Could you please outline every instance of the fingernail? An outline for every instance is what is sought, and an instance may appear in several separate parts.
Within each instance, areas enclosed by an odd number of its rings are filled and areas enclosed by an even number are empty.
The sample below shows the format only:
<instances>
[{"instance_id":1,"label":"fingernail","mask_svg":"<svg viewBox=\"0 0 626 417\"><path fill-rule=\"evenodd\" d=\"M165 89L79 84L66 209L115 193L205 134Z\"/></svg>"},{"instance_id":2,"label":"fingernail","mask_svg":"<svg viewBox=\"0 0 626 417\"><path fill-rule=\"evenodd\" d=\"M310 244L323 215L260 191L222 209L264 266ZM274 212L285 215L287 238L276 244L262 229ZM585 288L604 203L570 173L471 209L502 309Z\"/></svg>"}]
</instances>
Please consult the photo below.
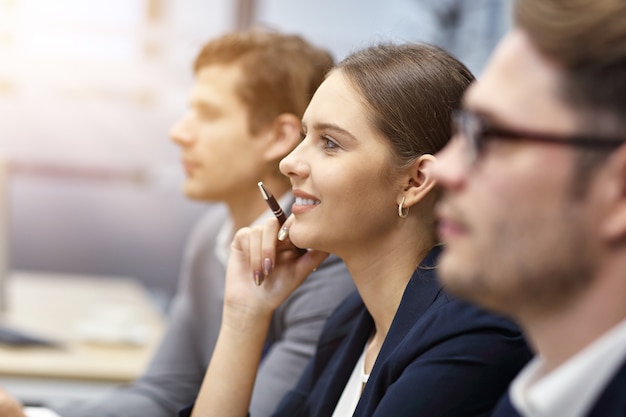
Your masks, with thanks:
<instances>
[{"instance_id":1,"label":"fingernail","mask_svg":"<svg viewBox=\"0 0 626 417\"><path fill-rule=\"evenodd\" d=\"M288 234L288 228L287 226L283 226L280 230L277 237L279 241L284 241Z\"/></svg>"},{"instance_id":2,"label":"fingernail","mask_svg":"<svg viewBox=\"0 0 626 417\"><path fill-rule=\"evenodd\" d=\"M254 281L256 285L257 286L258 286L262 285L263 281L263 277L261 273L262 272L257 270L255 271L254 272Z\"/></svg>"},{"instance_id":3,"label":"fingernail","mask_svg":"<svg viewBox=\"0 0 626 417\"><path fill-rule=\"evenodd\" d=\"M271 273L273 265L272 266L272 262L270 258L265 258L263 262L263 271L265 276L267 276Z\"/></svg>"}]
</instances>

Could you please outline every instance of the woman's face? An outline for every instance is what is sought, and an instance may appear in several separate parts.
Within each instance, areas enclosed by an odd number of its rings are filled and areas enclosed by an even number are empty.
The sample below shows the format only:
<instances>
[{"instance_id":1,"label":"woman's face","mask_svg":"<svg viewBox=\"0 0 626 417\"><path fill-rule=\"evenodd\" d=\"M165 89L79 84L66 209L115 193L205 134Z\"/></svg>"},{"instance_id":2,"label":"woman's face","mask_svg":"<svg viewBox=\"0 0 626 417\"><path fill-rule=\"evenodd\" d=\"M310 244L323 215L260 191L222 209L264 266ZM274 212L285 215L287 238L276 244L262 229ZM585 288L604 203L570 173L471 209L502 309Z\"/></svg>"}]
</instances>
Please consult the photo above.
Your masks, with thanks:
<instances>
[{"instance_id":1,"label":"woman's face","mask_svg":"<svg viewBox=\"0 0 626 417\"><path fill-rule=\"evenodd\" d=\"M386 139L370 123L363 100L340 70L335 70L316 91L303 117L303 127L304 139L280 164L281 171L290 177L296 201L291 209L296 218L289 231L290 239L298 246L331 252L342 256L354 248L362 248L368 244L376 245L377 241L392 233L398 220L397 206L402 194L402 187L393 167L390 146Z\"/></svg>"}]
</instances>

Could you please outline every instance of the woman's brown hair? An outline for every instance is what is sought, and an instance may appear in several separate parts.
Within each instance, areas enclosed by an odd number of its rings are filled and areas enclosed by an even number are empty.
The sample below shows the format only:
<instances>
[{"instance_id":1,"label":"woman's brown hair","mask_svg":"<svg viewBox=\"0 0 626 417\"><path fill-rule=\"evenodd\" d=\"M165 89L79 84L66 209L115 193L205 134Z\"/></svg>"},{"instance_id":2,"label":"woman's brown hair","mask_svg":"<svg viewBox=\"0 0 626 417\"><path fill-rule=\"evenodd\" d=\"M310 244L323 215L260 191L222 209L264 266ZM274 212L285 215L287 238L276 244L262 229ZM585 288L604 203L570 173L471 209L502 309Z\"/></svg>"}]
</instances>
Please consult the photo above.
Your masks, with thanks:
<instances>
[{"instance_id":1,"label":"woman's brown hair","mask_svg":"<svg viewBox=\"0 0 626 417\"><path fill-rule=\"evenodd\" d=\"M458 60L440 48L425 44L379 44L354 53L336 66L357 89L369 110L369 117L372 123L389 141L400 166L408 165L421 155L426 153L433 154L442 149L451 137L451 116L454 110L460 107L464 92L474 79L470 71Z\"/></svg>"}]
</instances>

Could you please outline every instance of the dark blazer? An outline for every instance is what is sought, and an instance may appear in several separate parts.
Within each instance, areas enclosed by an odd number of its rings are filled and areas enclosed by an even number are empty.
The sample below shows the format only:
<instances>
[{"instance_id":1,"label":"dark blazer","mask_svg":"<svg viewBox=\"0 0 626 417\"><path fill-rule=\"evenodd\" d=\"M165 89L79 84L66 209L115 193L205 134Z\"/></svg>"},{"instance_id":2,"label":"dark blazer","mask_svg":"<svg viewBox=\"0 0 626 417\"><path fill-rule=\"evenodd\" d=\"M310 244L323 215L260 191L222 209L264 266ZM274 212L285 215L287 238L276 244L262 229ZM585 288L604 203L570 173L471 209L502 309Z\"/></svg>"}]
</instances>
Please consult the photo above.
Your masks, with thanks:
<instances>
[{"instance_id":1,"label":"dark blazer","mask_svg":"<svg viewBox=\"0 0 626 417\"><path fill-rule=\"evenodd\" d=\"M434 268L440 249L434 249L414 273L407 286L400 305L353 416L412 416L441 417L488 416L514 377L530 358L531 354L518 328L509 321L449 296L439 287ZM316 354L305 370L297 386L286 395L273 415L279 417L312 417L331 416L354 367L374 329L374 324L359 295L355 293L344 301L328 320L320 338Z\"/></svg>"},{"instance_id":2,"label":"dark blazer","mask_svg":"<svg viewBox=\"0 0 626 417\"><path fill-rule=\"evenodd\" d=\"M584 417L626 417L626 361L610 381L593 405L591 409ZM491 417L520 417L520 415L512 405L508 392L500 402Z\"/></svg>"}]
</instances>

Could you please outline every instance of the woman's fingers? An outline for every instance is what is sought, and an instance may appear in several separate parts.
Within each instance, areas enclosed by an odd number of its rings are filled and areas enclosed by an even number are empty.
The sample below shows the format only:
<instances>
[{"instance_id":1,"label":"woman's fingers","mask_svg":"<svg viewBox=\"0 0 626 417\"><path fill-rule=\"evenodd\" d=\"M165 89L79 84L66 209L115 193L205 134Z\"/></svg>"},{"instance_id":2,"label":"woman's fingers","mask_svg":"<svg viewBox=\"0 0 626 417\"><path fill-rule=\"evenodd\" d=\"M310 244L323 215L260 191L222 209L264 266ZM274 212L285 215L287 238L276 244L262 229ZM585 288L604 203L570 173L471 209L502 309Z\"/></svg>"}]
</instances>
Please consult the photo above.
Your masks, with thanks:
<instances>
[{"instance_id":1,"label":"woman's fingers","mask_svg":"<svg viewBox=\"0 0 626 417\"><path fill-rule=\"evenodd\" d=\"M260 264L260 257L259 253L261 246L259 238L260 233L256 228L248 227L244 227L236 232L231 245L231 254L229 264L234 260L234 265L239 265L232 269L249 276L258 286L262 281L262 276Z\"/></svg>"},{"instance_id":2,"label":"woman's fingers","mask_svg":"<svg viewBox=\"0 0 626 417\"><path fill-rule=\"evenodd\" d=\"M261 262L261 250L262 246L261 241L262 231L258 227L254 227L249 229L248 250L248 255L250 267L253 273L253 277L254 281L257 286L261 284L264 278L262 273Z\"/></svg>"},{"instance_id":3,"label":"woman's fingers","mask_svg":"<svg viewBox=\"0 0 626 417\"><path fill-rule=\"evenodd\" d=\"M273 218L267 220L262 226L246 227L239 230L235 235L232 245L232 250L240 252L239 257L240 261L248 265L251 272L252 278L257 286L262 284L264 280L273 270L276 260L277 243L276 236L279 226L278 221Z\"/></svg>"},{"instance_id":4,"label":"woman's fingers","mask_svg":"<svg viewBox=\"0 0 626 417\"><path fill-rule=\"evenodd\" d=\"M289 234L290 228L294 220L293 214L291 215L278 231L277 238L280 243L278 245L279 250L282 248L286 249L290 249L293 255L297 257L301 256L305 254L307 250L303 248L299 248L292 243Z\"/></svg>"},{"instance_id":5,"label":"woman's fingers","mask_svg":"<svg viewBox=\"0 0 626 417\"><path fill-rule=\"evenodd\" d=\"M247 259L249 258L249 247L250 227L245 227L238 230L235 234L231 243L231 251L239 252L243 256Z\"/></svg>"},{"instance_id":6,"label":"woman's fingers","mask_svg":"<svg viewBox=\"0 0 626 417\"><path fill-rule=\"evenodd\" d=\"M289 228L292 223L294 218L293 214L289 216L287 220L280 228L277 235L277 239L280 241L286 241L288 237Z\"/></svg>"},{"instance_id":7,"label":"woman's fingers","mask_svg":"<svg viewBox=\"0 0 626 417\"><path fill-rule=\"evenodd\" d=\"M271 274L276 261L277 245L278 242L276 238L280 225L276 219L268 219L263 226L261 257L261 261L263 276L266 277Z\"/></svg>"},{"instance_id":8,"label":"woman's fingers","mask_svg":"<svg viewBox=\"0 0 626 417\"><path fill-rule=\"evenodd\" d=\"M298 283L304 280L329 254L315 251L304 252L293 245L288 237L288 229L294 220L291 216L282 227L275 218L269 219L262 225L244 228L236 233L233 244L233 250L240 250L240 260L249 266L251 278L257 286L262 285L266 278L274 272L280 266L281 281L288 280L283 283L289 282L289 275Z\"/></svg>"}]
</instances>

